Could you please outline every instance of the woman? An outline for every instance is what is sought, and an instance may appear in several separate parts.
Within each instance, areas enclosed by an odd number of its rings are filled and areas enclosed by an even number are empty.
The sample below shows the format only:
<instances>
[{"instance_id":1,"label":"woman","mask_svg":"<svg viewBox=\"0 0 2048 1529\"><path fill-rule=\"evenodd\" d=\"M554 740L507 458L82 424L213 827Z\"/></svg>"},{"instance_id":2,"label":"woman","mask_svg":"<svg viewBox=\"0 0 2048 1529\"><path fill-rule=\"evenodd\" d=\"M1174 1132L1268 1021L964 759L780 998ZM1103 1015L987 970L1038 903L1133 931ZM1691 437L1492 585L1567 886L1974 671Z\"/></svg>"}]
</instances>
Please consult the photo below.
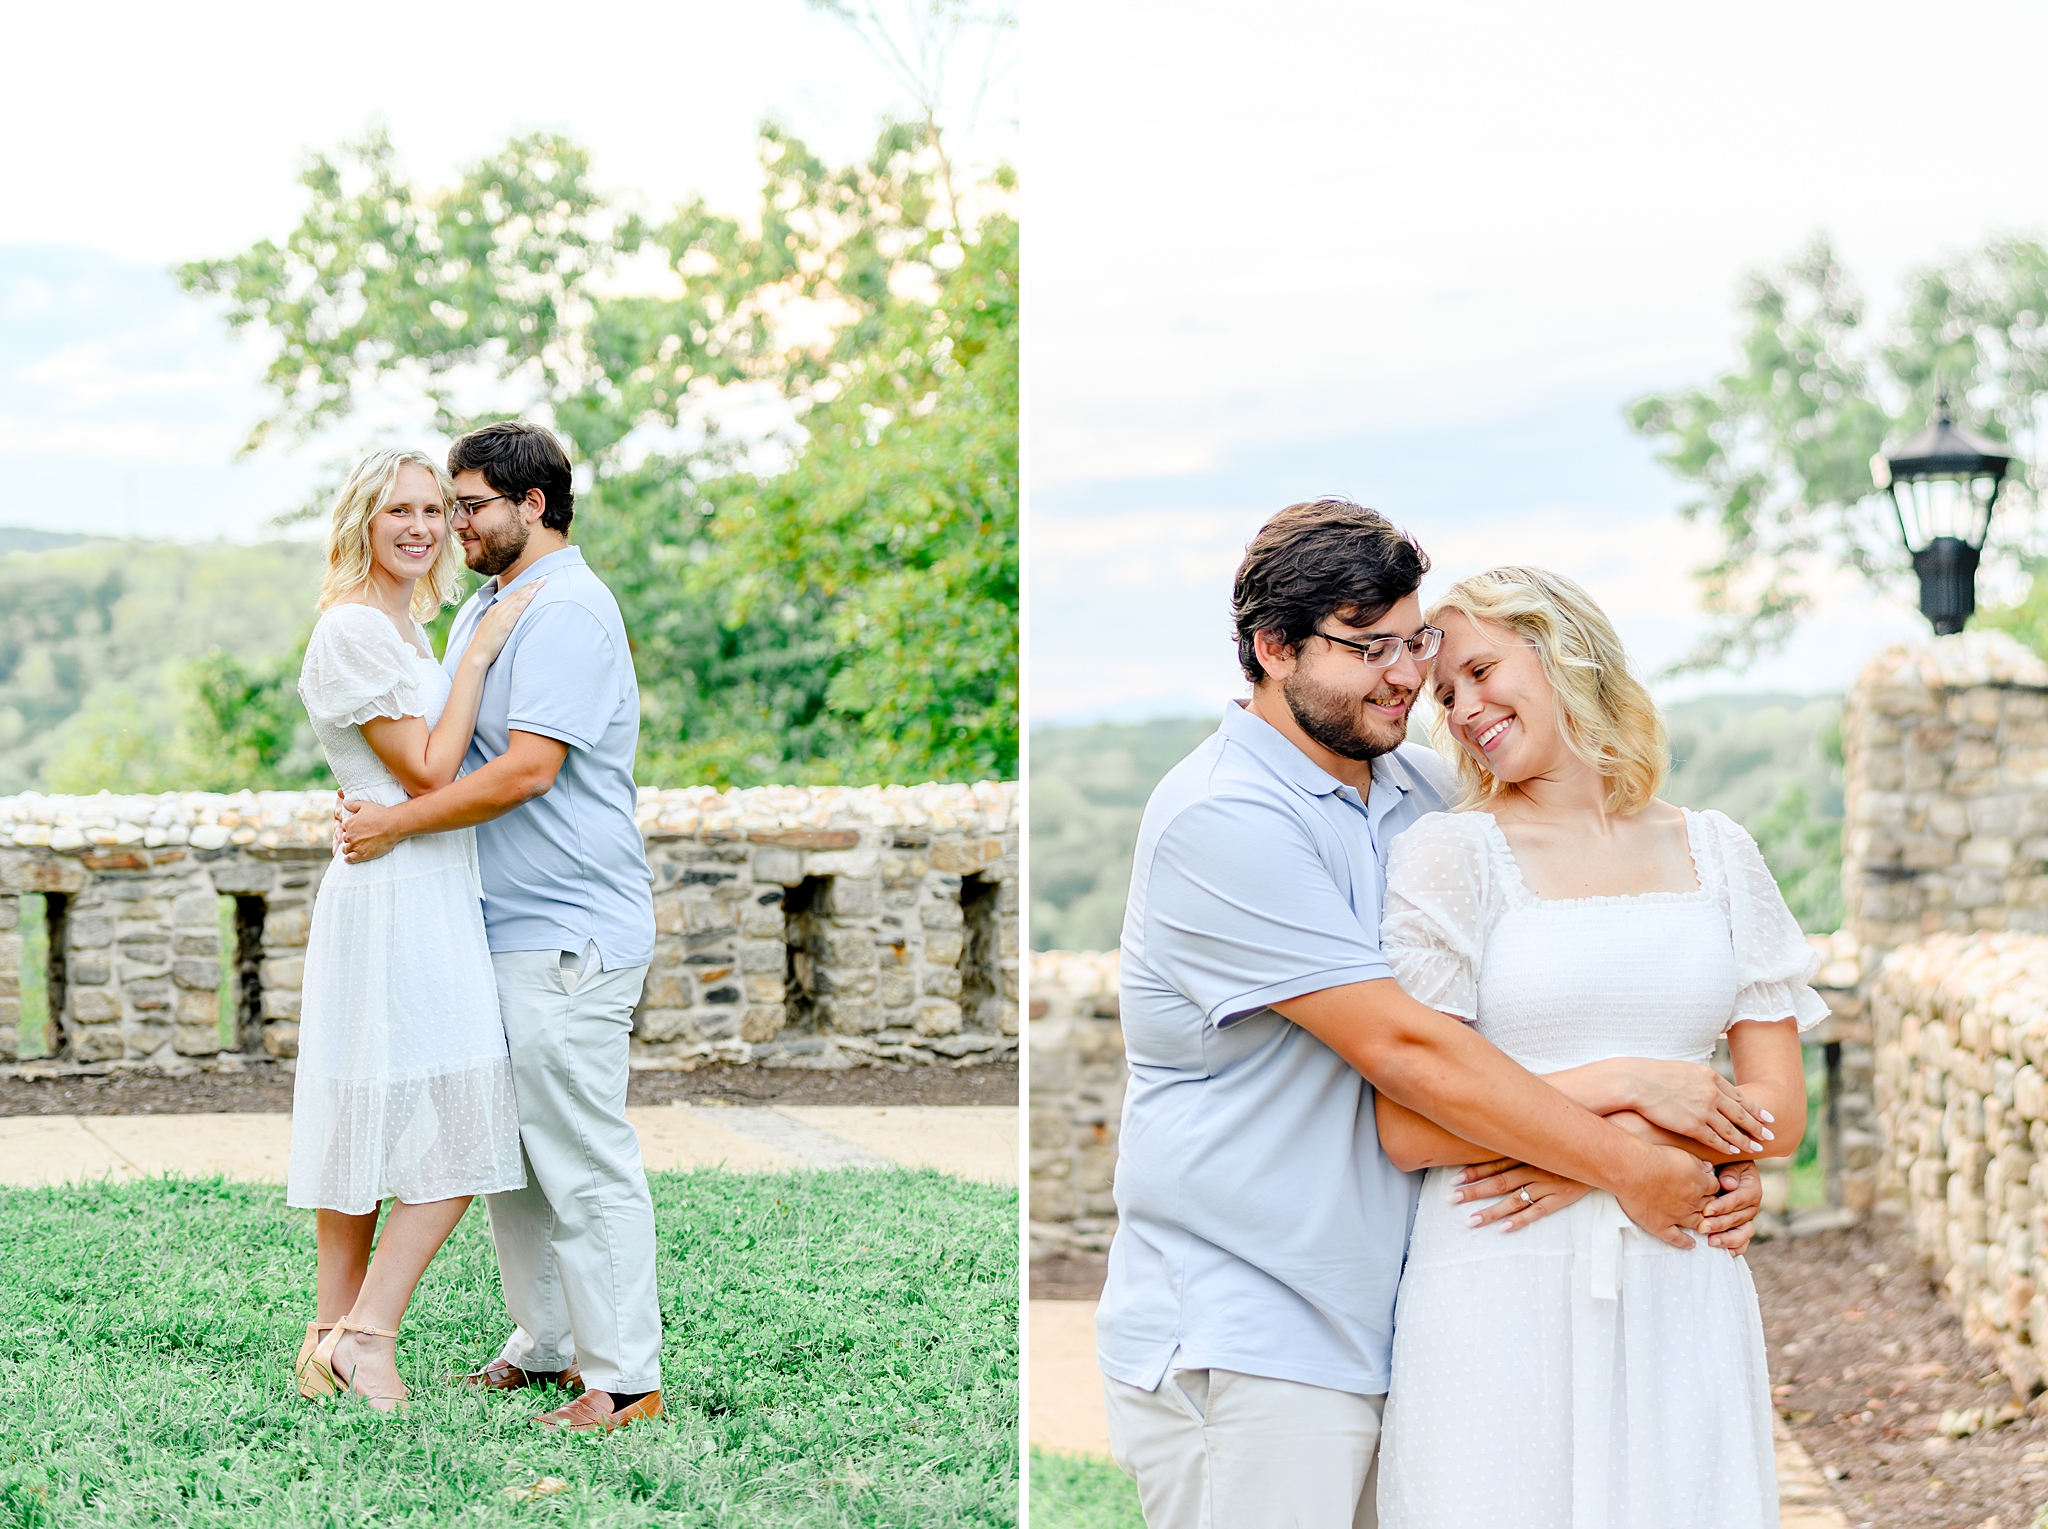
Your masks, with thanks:
<instances>
[{"instance_id":1,"label":"woman","mask_svg":"<svg viewBox=\"0 0 2048 1529\"><path fill-rule=\"evenodd\" d=\"M319 887L307 949L287 1204L317 1210L318 1304L296 1367L302 1395L353 1391L384 1412L400 1406L407 1393L394 1365L397 1326L425 1269L474 1197L524 1185L512 1076L484 932L472 830L411 838L386 857L354 865L336 857ZM342 796L390 805L451 782L470 747L484 676L540 582L501 600L485 617L452 680L436 664L421 622L453 600L462 559L446 525L452 487L435 462L418 452L379 451L361 461L341 489L331 516L318 622L308 644L299 690ZM377 1211L386 1198L395 1202L378 1239Z\"/></svg>"},{"instance_id":2,"label":"woman","mask_svg":"<svg viewBox=\"0 0 2048 1529\"><path fill-rule=\"evenodd\" d=\"M1444 637L1429 679L1436 747L1459 772L1463 810L1421 818L1392 848L1382 947L1406 992L1476 1027L1507 1054L1625 1128L1716 1162L1792 1153L1802 1133L1805 1093L1798 1032L1827 1013L1806 982L1815 961L1749 835L1720 813L1681 810L1655 798L1668 761L1663 726L1604 615L1574 583L1537 569L1503 568L1458 583L1430 613ZM1746 1264L1704 1244L1677 1249L1632 1227L1611 1195L1507 1162L1381 1097L1376 1116L1383 1147L1401 1168L1428 1168L1399 1295L1378 1501L1385 1529L1480 1525L1761 1529L1778 1524L1767 1374L1758 1306ZM1718 1085L1705 1065L1725 1035L1738 1088Z\"/></svg>"}]
</instances>

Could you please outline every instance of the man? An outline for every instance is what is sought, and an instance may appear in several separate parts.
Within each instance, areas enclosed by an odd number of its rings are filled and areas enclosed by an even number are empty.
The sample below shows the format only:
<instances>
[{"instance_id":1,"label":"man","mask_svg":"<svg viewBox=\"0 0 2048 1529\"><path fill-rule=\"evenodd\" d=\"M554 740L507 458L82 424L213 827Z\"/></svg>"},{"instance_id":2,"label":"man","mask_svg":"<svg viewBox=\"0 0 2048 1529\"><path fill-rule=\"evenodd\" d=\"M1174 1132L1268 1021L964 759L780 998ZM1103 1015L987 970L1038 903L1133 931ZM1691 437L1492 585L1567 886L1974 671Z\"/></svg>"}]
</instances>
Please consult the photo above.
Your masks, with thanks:
<instances>
[{"instance_id":1,"label":"man","mask_svg":"<svg viewBox=\"0 0 2048 1529\"><path fill-rule=\"evenodd\" d=\"M1446 806L1447 770L1430 751L1404 742L1410 710L1439 636L1424 625L1417 590L1429 564L1418 546L1375 512L1335 499L1284 509L1252 541L1237 575L1232 606L1250 701L1227 706L1221 729L1161 781L1142 820L1122 941L1120 1013L1131 1071L1115 1182L1120 1221L1097 1321L1114 1456L1137 1483L1149 1529L1274 1525L1343 1529L1375 1523L1373 1469L1388 1378L1393 1309L1418 1182L1383 1157L1372 1112L1375 1087L1469 1140L1613 1192L1641 1228L1683 1244L1689 1229L1743 1239L1761 1194L1753 1171L1721 1179L1684 1152L1641 1143L1520 1069L1466 1027L1402 994L1378 948L1387 848L1407 825ZM1513 1314L1475 1312L1472 1320L1500 1322L1511 1343Z\"/></svg>"},{"instance_id":2,"label":"man","mask_svg":"<svg viewBox=\"0 0 2048 1529\"><path fill-rule=\"evenodd\" d=\"M636 677L617 603L567 539L574 509L569 459L548 431L508 421L465 435L450 449L451 519L469 567L488 579L456 616L445 663L457 664L485 610L509 591L546 580L489 673L464 773L448 787L391 808L350 802L341 833L347 859L375 858L410 836L476 825L485 921L514 1072L528 1187L487 1197L505 1297L516 1326L500 1357L465 1380L491 1390L557 1383L582 1394L537 1421L576 1432L608 1430L661 1414L654 1218L636 1134L624 1117L631 1026L655 940L649 874L634 816L639 707Z\"/></svg>"}]
</instances>

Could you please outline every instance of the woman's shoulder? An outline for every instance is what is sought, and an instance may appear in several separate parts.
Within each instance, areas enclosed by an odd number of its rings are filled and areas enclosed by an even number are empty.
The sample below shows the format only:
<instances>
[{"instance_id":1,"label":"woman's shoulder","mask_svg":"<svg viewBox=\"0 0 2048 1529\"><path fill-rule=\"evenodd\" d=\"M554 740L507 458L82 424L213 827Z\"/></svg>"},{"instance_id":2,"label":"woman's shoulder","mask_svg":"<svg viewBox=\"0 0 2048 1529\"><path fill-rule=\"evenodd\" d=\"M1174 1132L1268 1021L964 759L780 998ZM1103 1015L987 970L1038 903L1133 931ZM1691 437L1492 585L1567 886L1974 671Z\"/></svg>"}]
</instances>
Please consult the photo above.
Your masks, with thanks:
<instances>
[{"instance_id":1,"label":"woman's shoulder","mask_svg":"<svg viewBox=\"0 0 2048 1529\"><path fill-rule=\"evenodd\" d=\"M1492 844L1492 820L1486 813L1476 810L1432 812L1419 817L1395 839L1390 851L1389 873L1399 866L1410 870L1424 863L1439 865L1447 858L1468 863L1482 863Z\"/></svg>"}]
</instances>

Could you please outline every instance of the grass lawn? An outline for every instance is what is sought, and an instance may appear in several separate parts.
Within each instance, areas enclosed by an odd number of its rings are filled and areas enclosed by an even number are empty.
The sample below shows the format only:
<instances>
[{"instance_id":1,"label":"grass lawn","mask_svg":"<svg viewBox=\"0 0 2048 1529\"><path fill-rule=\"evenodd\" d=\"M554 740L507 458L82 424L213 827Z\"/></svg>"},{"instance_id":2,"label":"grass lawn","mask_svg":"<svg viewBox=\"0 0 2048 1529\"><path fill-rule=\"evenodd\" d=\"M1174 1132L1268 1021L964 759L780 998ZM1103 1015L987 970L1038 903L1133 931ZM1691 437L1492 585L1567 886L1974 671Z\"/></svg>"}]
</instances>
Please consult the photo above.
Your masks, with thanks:
<instances>
[{"instance_id":1,"label":"grass lawn","mask_svg":"<svg viewBox=\"0 0 2048 1529\"><path fill-rule=\"evenodd\" d=\"M1144 1529L1136 1486L1113 1462L1100 1458L1050 1453L1034 1448L1031 1453L1031 1529Z\"/></svg>"},{"instance_id":2,"label":"grass lawn","mask_svg":"<svg viewBox=\"0 0 2048 1529\"><path fill-rule=\"evenodd\" d=\"M82 1525L355 1525L365 1523L735 1526L1013 1526L1017 1520L1017 1203L1015 1191L912 1170L748 1175L709 1171L651 1176L660 1237L666 1419L602 1437L554 1437L531 1426L535 1394L480 1395L441 1379L491 1357L507 1333L484 1212L474 1205L426 1277L402 1330L400 1364L415 1396L409 1412L389 1419L352 1400L301 1401L290 1371L313 1301L312 1215L285 1209L280 1189L199 1179L0 1193L0 1383L11 1404L0 1438L0 1529ZM516 1502L505 1495L552 1476L567 1489Z\"/></svg>"}]
</instances>

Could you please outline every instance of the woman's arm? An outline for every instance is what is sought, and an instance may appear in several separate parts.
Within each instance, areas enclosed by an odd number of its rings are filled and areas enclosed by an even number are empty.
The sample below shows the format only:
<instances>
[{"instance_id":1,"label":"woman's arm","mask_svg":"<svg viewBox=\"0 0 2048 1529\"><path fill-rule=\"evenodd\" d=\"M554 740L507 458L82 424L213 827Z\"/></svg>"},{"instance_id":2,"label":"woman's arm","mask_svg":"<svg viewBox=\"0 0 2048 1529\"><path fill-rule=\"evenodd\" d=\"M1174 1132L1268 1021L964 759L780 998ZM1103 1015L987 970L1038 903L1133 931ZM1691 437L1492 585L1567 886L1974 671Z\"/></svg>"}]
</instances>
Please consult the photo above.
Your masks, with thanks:
<instances>
[{"instance_id":1,"label":"woman's arm","mask_svg":"<svg viewBox=\"0 0 2048 1529\"><path fill-rule=\"evenodd\" d=\"M1656 1140L1685 1146L1694 1155L1715 1163L1767 1152L1774 1133L1764 1123L1773 1113L1703 1064L1636 1058L1614 1058L1542 1075L1544 1081L1592 1113L1611 1117L1625 1112L1657 1130ZM1381 1144L1390 1161L1405 1171L1492 1161L1498 1155L1470 1142L1382 1095L1375 1105ZM1803 1119L1803 1081L1799 1116Z\"/></svg>"},{"instance_id":2,"label":"woman's arm","mask_svg":"<svg viewBox=\"0 0 2048 1529\"><path fill-rule=\"evenodd\" d=\"M470 747L486 674L507 641L516 622L546 580L541 578L497 602L483 617L452 678L449 698L438 723L430 734L423 717L373 718L360 725L366 742L412 798L452 783Z\"/></svg>"},{"instance_id":3,"label":"woman's arm","mask_svg":"<svg viewBox=\"0 0 2048 1529\"><path fill-rule=\"evenodd\" d=\"M1707 1147L1695 1139L1670 1132L1632 1110L1609 1113L1607 1118L1643 1140L1677 1147L1707 1161L1718 1163L1739 1160L1792 1156L1802 1141L1807 1117L1803 1060L1796 1021L1789 1018L1778 1021L1742 1021L1729 1028L1728 1042L1737 1080L1746 1095L1783 1124L1767 1145L1747 1144L1743 1151L1729 1152Z\"/></svg>"}]
</instances>

